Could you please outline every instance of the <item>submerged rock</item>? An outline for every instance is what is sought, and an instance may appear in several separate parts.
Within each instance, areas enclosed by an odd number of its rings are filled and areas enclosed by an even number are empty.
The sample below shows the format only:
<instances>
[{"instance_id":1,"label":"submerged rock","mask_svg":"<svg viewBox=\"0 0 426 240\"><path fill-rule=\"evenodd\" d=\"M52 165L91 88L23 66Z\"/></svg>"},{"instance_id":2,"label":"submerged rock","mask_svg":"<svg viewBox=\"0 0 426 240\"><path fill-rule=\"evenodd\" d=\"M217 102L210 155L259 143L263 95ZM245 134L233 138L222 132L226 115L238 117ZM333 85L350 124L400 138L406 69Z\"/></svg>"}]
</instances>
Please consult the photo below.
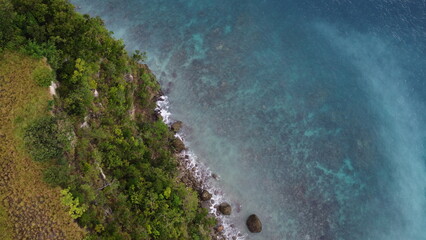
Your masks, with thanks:
<instances>
[{"instance_id":1,"label":"submerged rock","mask_svg":"<svg viewBox=\"0 0 426 240\"><path fill-rule=\"evenodd\" d=\"M171 126L171 130L175 132L177 132L181 129L182 125L182 122L181 121L178 121L174 122Z\"/></svg>"},{"instance_id":2,"label":"submerged rock","mask_svg":"<svg viewBox=\"0 0 426 240\"><path fill-rule=\"evenodd\" d=\"M258 215L253 214L249 216L246 222L246 224L250 232L254 233L258 233L262 231L262 224L260 220L257 216Z\"/></svg>"},{"instance_id":3,"label":"submerged rock","mask_svg":"<svg viewBox=\"0 0 426 240\"><path fill-rule=\"evenodd\" d=\"M221 203L218 208L220 212L224 215L230 215L232 211L232 209L230 205L228 203L224 202L225 203Z\"/></svg>"},{"instance_id":4,"label":"submerged rock","mask_svg":"<svg viewBox=\"0 0 426 240\"><path fill-rule=\"evenodd\" d=\"M200 195L201 200L203 201L207 201L211 199L212 198L212 194L210 194L207 190L203 190Z\"/></svg>"}]
</instances>

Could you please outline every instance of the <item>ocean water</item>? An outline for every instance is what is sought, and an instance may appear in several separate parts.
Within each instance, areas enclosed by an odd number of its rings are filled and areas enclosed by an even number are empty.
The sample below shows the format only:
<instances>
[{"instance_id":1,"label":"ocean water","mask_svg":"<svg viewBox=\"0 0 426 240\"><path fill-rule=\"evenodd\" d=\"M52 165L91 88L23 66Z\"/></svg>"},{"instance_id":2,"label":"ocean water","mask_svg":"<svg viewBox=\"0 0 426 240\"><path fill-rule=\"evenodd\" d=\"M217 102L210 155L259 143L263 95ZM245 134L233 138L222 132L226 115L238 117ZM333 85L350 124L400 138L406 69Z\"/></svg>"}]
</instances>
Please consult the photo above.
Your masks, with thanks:
<instances>
[{"instance_id":1,"label":"ocean water","mask_svg":"<svg viewBox=\"0 0 426 240\"><path fill-rule=\"evenodd\" d=\"M199 163L220 176L219 182L211 178L209 185L221 190L216 194L233 205L233 215L225 218L229 238L240 232L239 238L252 239L319 240L426 240L426 232L426 4L425 0L256 0L90 0L72 0L80 12L101 16L116 36L124 40L129 50L138 49L148 52L148 63L158 77L168 97L170 118L184 121L185 126L181 134ZM259 234L250 234L245 227L245 219L254 212L263 222L263 231Z\"/></svg>"}]
</instances>

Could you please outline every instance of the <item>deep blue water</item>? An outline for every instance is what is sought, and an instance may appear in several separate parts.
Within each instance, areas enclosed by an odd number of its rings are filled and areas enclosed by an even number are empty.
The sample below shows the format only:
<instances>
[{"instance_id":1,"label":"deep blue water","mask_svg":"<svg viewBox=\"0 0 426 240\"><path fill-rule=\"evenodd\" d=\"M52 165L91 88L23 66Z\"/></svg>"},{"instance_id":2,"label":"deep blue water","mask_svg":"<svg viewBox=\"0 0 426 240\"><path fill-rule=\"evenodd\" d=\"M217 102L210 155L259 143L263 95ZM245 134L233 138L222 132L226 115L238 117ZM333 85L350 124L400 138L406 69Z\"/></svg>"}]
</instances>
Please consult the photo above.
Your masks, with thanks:
<instances>
[{"instance_id":1,"label":"deep blue water","mask_svg":"<svg viewBox=\"0 0 426 240\"><path fill-rule=\"evenodd\" d=\"M117 37L124 39L129 50L140 49L148 52L150 66L157 75L170 100L172 117L185 122L184 133L191 149L210 169L221 176L220 182L215 184L223 189L225 197L236 209L241 205L241 212L234 211L230 219L248 239L327 240L426 240L426 126L426 4L425 0L292 0L154 0L71 0L83 12L101 16ZM258 214L264 223L264 231L256 235L248 233L243 222L250 213Z\"/></svg>"}]
</instances>

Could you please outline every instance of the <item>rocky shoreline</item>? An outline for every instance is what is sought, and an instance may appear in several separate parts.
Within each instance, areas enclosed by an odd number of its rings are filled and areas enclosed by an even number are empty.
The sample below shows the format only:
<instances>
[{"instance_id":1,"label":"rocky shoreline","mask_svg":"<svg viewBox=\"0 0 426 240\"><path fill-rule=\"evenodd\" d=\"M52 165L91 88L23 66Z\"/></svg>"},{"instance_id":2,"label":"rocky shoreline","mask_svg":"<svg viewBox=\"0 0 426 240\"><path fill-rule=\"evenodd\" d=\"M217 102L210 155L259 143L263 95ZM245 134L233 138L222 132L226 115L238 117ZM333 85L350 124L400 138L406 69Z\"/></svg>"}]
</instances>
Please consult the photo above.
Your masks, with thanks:
<instances>
[{"instance_id":1,"label":"rocky shoreline","mask_svg":"<svg viewBox=\"0 0 426 240\"><path fill-rule=\"evenodd\" d=\"M198 194L200 203L203 208L209 209L213 203L211 199L212 194L207 190L203 188L203 181L195 175L195 169L191 168L188 168L189 162L189 156L187 155L177 154L178 164L179 162L178 169L180 174L179 176L179 180L184 183L188 187L194 189ZM211 217L215 217L218 224L214 228L211 233L211 239L227 239L225 235L223 234L224 228L221 223L221 219L211 213L209 213Z\"/></svg>"},{"instance_id":2,"label":"rocky shoreline","mask_svg":"<svg viewBox=\"0 0 426 240\"><path fill-rule=\"evenodd\" d=\"M198 194L199 204L204 208L209 210L209 215L216 219L217 224L211 232L211 239L216 239L223 240L230 239L234 240L246 238L243 234L235 228L234 224L226 224L222 216L227 216L232 214L232 209L231 205L224 201L220 195L220 190L213 188L209 183L210 180L218 181L220 177L216 174L211 172L204 166L194 159L193 153L188 150L180 133L185 124L180 121L175 121L170 118L171 114L168 110L169 105L167 97L160 89L153 98L157 105L156 112L156 116L169 126L169 130L175 134L175 137L171 144L176 151L175 155L178 163L178 179L188 187L194 189ZM262 231L262 225L260 220L254 213L247 218L246 224L250 232L257 233ZM151 73L152 73L147 65L143 66Z\"/></svg>"},{"instance_id":3,"label":"rocky shoreline","mask_svg":"<svg viewBox=\"0 0 426 240\"><path fill-rule=\"evenodd\" d=\"M179 133L184 124L180 121L173 121L169 118L170 114L166 109L168 106L167 97L160 92L156 100L157 102L157 116L163 120L168 125L170 130L175 134L175 138L172 143L173 147L177 150L175 155L178 162L178 173L179 171L178 179L188 187L194 189L198 194L199 204L204 208L209 210L209 215L216 219L217 224L211 232L211 239L217 239L221 240L230 239L242 239L243 235L239 232L234 234L231 236L223 221L219 213L221 212L219 206L220 202L216 202L212 197L217 194L208 184L208 180L218 180L218 176L214 173L210 173L206 168L202 167L195 161L191 155L192 154L188 149ZM213 209L218 209L215 212L211 211Z\"/></svg>"},{"instance_id":4,"label":"rocky shoreline","mask_svg":"<svg viewBox=\"0 0 426 240\"><path fill-rule=\"evenodd\" d=\"M212 199L213 193L209 193L209 188L206 183L210 178L218 180L217 175L209 173L204 169L199 167L198 163L194 163L193 159L191 159L190 154L187 147L186 147L182 138L179 134L184 124L180 121L172 121L170 118L170 114L168 111L168 106L167 97L161 89L151 92L151 96L150 98L156 105L154 115L152 115L153 118L162 120L169 127L169 131L176 135L170 144L175 150L175 155L178 164L177 169L179 174L178 176L178 180L185 184L189 188L195 190L198 194L199 205L204 208L210 210L214 208L215 201ZM225 228L223 225L223 220L211 211L209 211L209 216L210 216L216 219L217 224L211 231L210 235L211 239L217 239L222 240L229 239L225 234ZM139 64L146 72L155 76L146 64ZM139 112L143 112L143 109L139 109L137 105L135 111ZM157 85L161 87L161 85L157 80ZM134 78L131 75L127 78ZM238 239L236 236L232 239Z\"/></svg>"}]
</instances>

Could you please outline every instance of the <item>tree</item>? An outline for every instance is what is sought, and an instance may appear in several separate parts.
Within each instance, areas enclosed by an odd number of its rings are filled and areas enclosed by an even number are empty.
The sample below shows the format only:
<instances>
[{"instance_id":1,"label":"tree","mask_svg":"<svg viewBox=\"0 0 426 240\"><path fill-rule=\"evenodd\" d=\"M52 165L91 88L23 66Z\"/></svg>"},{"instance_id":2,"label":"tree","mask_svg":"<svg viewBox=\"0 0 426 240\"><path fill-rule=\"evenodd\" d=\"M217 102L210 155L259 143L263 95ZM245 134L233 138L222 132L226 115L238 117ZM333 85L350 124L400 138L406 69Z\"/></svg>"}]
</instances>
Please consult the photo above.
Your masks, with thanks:
<instances>
[{"instance_id":1,"label":"tree","mask_svg":"<svg viewBox=\"0 0 426 240\"><path fill-rule=\"evenodd\" d=\"M56 121L53 117L44 117L37 120L26 128L24 138L27 148L32 156L34 160L46 162L47 161L54 160L58 161L58 159L62 158L66 150L69 149L69 135L65 129L60 129Z\"/></svg>"},{"instance_id":2,"label":"tree","mask_svg":"<svg viewBox=\"0 0 426 240\"><path fill-rule=\"evenodd\" d=\"M146 52L142 52L138 50L134 50L136 51L132 54L132 60L136 62L144 62L148 59L147 58Z\"/></svg>"},{"instance_id":3,"label":"tree","mask_svg":"<svg viewBox=\"0 0 426 240\"><path fill-rule=\"evenodd\" d=\"M4 48L5 47L7 42L11 41L15 36L16 30L17 30L14 21L16 14L13 10L13 6L10 2L9 0L0 0L0 32L0 48Z\"/></svg>"},{"instance_id":4,"label":"tree","mask_svg":"<svg viewBox=\"0 0 426 240\"><path fill-rule=\"evenodd\" d=\"M89 79L90 75L92 71L92 66L88 65L83 59L77 58L75 65L75 69L70 79L66 85L68 91L64 101L64 106L68 113L72 115L79 116L84 116L87 112L88 107L90 106L93 100L93 95L90 88Z\"/></svg>"},{"instance_id":5,"label":"tree","mask_svg":"<svg viewBox=\"0 0 426 240\"><path fill-rule=\"evenodd\" d=\"M76 219L82 216L85 211L87 210L87 206L83 205L81 207L78 199L73 197L68 187L67 189L65 189L61 190L61 194L62 196L61 201L65 206L69 207L69 212L70 216L74 219Z\"/></svg>"}]
</instances>

